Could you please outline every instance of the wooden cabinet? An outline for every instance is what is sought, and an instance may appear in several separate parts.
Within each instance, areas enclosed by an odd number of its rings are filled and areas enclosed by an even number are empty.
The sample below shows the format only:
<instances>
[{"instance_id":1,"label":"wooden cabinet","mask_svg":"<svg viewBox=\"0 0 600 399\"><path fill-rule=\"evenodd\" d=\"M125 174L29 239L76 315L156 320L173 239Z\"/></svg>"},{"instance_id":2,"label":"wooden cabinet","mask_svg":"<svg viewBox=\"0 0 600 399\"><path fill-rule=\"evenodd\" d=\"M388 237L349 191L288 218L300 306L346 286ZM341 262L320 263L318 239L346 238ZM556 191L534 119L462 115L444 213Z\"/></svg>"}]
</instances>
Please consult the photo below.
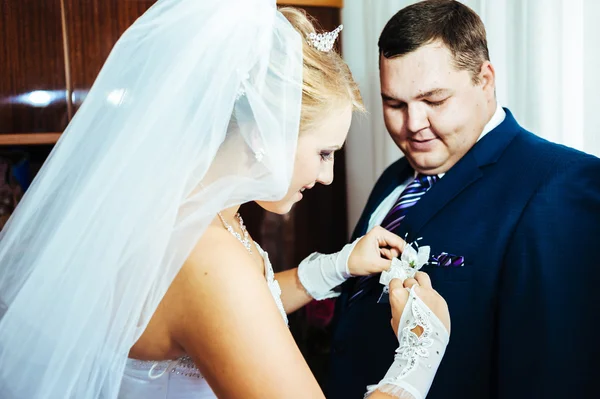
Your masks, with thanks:
<instances>
[{"instance_id":1,"label":"wooden cabinet","mask_svg":"<svg viewBox=\"0 0 600 399\"><path fill-rule=\"evenodd\" d=\"M34 134L23 140L41 138L38 133L50 132L55 133L62 132L68 123L68 93L66 80L60 0L0 0L0 134L11 134L7 141L13 144L17 134Z\"/></svg>"},{"instance_id":2,"label":"wooden cabinet","mask_svg":"<svg viewBox=\"0 0 600 399\"><path fill-rule=\"evenodd\" d=\"M0 145L18 145L51 144L55 142L81 104L115 43L124 31L156 1L150 0L0 0L0 40L3 48L0 60Z\"/></svg>"},{"instance_id":3,"label":"wooden cabinet","mask_svg":"<svg viewBox=\"0 0 600 399\"><path fill-rule=\"evenodd\" d=\"M114 45L126 29L156 1L152 0L63 0L65 9L65 28L67 39L70 85L73 91L72 98L73 109L76 111L82 103Z\"/></svg>"},{"instance_id":4,"label":"wooden cabinet","mask_svg":"<svg viewBox=\"0 0 600 399\"><path fill-rule=\"evenodd\" d=\"M0 81L0 146L15 145L52 144L56 141L82 102L117 39L135 20L153 4L156 0L0 0ZM333 29L339 22L343 0L278 0L277 4L303 7L326 29Z\"/></svg>"}]
</instances>

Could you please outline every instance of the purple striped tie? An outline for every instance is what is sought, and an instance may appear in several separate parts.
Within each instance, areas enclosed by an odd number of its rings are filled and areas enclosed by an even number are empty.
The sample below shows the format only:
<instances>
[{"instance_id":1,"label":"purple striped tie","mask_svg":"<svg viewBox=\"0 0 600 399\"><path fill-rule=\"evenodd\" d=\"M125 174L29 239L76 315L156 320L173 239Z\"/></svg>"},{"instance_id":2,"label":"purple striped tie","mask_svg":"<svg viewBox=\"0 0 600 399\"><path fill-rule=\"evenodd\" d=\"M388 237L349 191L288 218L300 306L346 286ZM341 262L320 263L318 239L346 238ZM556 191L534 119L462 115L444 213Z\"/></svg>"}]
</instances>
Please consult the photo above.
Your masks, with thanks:
<instances>
[{"instance_id":1,"label":"purple striped tie","mask_svg":"<svg viewBox=\"0 0 600 399\"><path fill-rule=\"evenodd\" d=\"M437 175L430 176L418 174L414 180L404 189L396 202L382 221L381 226L390 231L395 230L400 224L407 214L409 209L418 202L421 197L428 191L430 187L440 179ZM363 293L365 289L374 275L360 277L354 288L353 293L349 300L349 304Z\"/></svg>"}]
</instances>

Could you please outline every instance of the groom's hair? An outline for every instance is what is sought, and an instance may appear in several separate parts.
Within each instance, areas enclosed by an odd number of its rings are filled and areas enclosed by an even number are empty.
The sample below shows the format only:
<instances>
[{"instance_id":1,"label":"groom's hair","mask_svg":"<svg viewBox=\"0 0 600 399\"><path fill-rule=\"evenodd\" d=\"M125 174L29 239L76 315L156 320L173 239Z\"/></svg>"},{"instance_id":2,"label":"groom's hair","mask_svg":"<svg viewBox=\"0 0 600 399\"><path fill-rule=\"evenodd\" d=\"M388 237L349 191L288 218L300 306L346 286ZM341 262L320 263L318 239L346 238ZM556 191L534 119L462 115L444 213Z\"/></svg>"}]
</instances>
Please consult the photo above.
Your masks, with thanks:
<instances>
[{"instance_id":1,"label":"groom's hair","mask_svg":"<svg viewBox=\"0 0 600 399\"><path fill-rule=\"evenodd\" d=\"M485 27L478 15L469 7L457 1L449 0L425 0L403 8L388 21L381 34L378 43L380 55L386 58L399 57L412 52L423 46L436 41L442 41L453 55L455 65L457 69L470 71L475 85L479 82L478 76L483 62L489 59Z\"/></svg>"}]
</instances>

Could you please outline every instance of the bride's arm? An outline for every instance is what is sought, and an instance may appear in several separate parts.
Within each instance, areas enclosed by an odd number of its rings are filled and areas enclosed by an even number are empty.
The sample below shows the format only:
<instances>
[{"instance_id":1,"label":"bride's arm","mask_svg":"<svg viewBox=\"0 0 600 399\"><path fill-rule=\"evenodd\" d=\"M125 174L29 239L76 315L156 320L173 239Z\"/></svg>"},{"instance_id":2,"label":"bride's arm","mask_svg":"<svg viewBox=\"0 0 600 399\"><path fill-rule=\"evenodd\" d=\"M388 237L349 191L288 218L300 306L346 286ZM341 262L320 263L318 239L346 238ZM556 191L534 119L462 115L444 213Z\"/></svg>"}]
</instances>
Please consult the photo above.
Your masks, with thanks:
<instances>
[{"instance_id":1,"label":"bride's arm","mask_svg":"<svg viewBox=\"0 0 600 399\"><path fill-rule=\"evenodd\" d=\"M206 233L190 256L170 288L178 301L169 323L172 337L194 361L219 398L322 398L323 394L294 341L275 304L264 277L242 245L226 231L215 230Z\"/></svg>"},{"instance_id":2,"label":"bride's arm","mask_svg":"<svg viewBox=\"0 0 600 399\"><path fill-rule=\"evenodd\" d=\"M313 299L307 292L300 281L298 274L298 268L294 268L282 272L276 273L275 277L281 287L282 293L281 297L284 308L288 314L292 313L312 301Z\"/></svg>"},{"instance_id":3,"label":"bride's arm","mask_svg":"<svg viewBox=\"0 0 600 399\"><path fill-rule=\"evenodd\" d=\"M361 276L380 272L389 268L393 257L398 256L404 248L405 242L398 236L382 228L377 226L360 239L343 247L341 251L333 254L326 254L314 253L301 262L299 267L275 274L282 290L282 301L287 313L291 313L305 305L313 299L319 300L334 297L340 294L331 291L351 276Z\"/></svg>"},{"instance_id":4,"label":"bride's arm","mask_svg":"<svg viewBox=\"0 0 600 399\"><path fill-rule=\"evenodd\" d=\"M169 329L172 337L195 362L218 397L231 399L264 398L268 399L293 398L325 398L277 309L263 276L255 266L243 247L226 232L212 231L202 238L170 288ZM393 397L376 391L369 397L373 399L388 399Z\"/></svg>"}]
</instances>

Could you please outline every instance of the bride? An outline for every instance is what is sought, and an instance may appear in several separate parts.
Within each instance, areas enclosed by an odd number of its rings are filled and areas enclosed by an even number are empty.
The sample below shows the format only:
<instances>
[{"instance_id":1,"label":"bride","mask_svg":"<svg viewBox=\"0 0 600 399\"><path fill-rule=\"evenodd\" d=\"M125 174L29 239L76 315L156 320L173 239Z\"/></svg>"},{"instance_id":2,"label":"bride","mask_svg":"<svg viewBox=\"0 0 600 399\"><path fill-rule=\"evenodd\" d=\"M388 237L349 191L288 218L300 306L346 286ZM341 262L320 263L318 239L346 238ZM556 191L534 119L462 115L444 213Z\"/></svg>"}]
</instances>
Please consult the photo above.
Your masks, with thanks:
<instances>
[{"instance_id":1,"label":"bride","mask_svg":"<svg viewBox=\"0 0 600 399\"><path fill-rule=\"evenodd\" d=\"M160 0L119 39L81 109L66 130L0 237L0 397L5 399L72 398L170 399L199 398L314 398L324 397L288 330L286 315L313 300L335 296L334 288L350 276L378 273L390 267L390 260L404 250L404 241L379 227L335 254L310 256L297 268L274 275L268 256L249 235L237 210L240 204L253 200L269 212L286 213L313 185L332 183L334 154L345 141L353 111L362 109L360 95L347 67L331 47L340 29L320 35L302 12L289 8L277 11L274 0ZM447 308L424 274L418 272L416 279L394 280L391 285L392 327L401 341L395 360L381 383L368 389L371 398L425 397L448 341L449 319Z\"/></svg>"}]
</instances>

